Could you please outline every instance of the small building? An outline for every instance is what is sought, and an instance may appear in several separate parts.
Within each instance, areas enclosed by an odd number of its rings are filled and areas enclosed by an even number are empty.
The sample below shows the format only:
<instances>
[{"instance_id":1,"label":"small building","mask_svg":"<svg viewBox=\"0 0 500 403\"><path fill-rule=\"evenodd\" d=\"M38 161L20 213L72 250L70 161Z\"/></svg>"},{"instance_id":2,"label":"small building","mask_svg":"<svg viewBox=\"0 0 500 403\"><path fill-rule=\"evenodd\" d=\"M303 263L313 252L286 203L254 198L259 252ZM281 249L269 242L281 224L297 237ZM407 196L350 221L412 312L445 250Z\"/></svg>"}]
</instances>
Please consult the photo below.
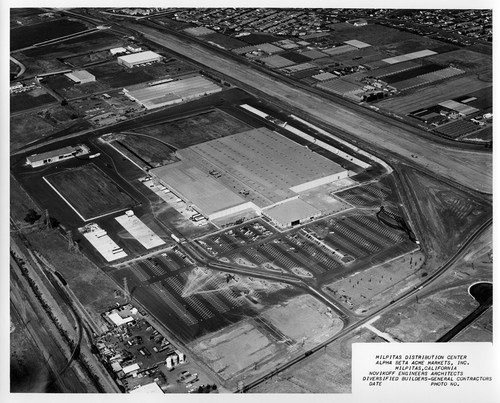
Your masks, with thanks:
<instances>
[{"instance_id":1,"label":"small building","mask_svg":"<svg viewBox=\"0 0 500 403\"><path fill-rule=\"evenodd\" d=\"M127 50L133 53L141 52L142 50L142 48L141 47L137 47L131 46L130 45L126 47Z\"/></svg>"},{"instance_id":2,"label":"small building","mask_svg":"<svg viewBox=\"0 0 500 403\"><path fill-rule=\"evenodd\" d=\"M148 384L140 386L134 389L129 391L129 393L155 393L159 393L163 394L164 393L160 386L155 382L153 382Z\"/></svg>"},{"instance_id":3,"label":"small building","mask_svg":"<svg viewBox=\"0 0 500 403\"><path fill-rule=\"evenodd\" d=\"M69 146L54 150L38 154L34 154L30 156L26 157L26 163L34 168L72 158L76 156L84 155L89 153L90 151L88 147L84 145L79 145L75 146Z\"/></svg>"},{"instance_id":4,"label":"small building","mask_svg":"<svg viewBox=\"0 0 500 403\"><path fill-rule=\"evenodd\" d=\"M364 19L351 19L353 20L348 20L347 23L351 24L357 27L364 26L368 25L368 22Z\"/></svg>"},{"instance_id":5,"label":"small building","mask_svg":"<svg viewBox=\"0 0 500 403\"><path fill-rule=\"evenodd\" d=\"M19 82L15 83L10 85L10 94L15 93L23 89L23 84Z\"/></svg>"},{"instance_id":6,"label":"small building","mask_svg":"<svg viewBox=\"0 0 500 403\"><path fill-rule=\"evenodd\" d=\"M125 375L132 375L137 372L140 368L139 364L135 363L128 366L122 368L122 370Z\"/></svg>"},{"instance_id":7,"label":"small building","mask_svg":"<svg viewBox=\"0 0 500 403\"><path fill-rule=\"evenodd\" d=\"M110 49L110 53L113 55L125 53L128 51L123 47L116 47L118 48L114 48Z\"/></svg>"},{"instance_id":8,"label":"small building","mask_svg":"<svg viewBox=\"0 0 500 403\"><path fill-rule=\"evenodd\" d=\"M135 53L128 55L123 56L119 56L117 59L118 64L122 65L128 68L132 68L135 66L147 63L158 62L162 60L162 56L154 52L150 51L144 51L146 52Z\"/></svg>"},{"instance_id":9,"label":"small building","mask_svg":"<svg viewBox=\"0 0 500 403\"><path fill-rule=\"evenodd\" d=\"M78 84L82 84L92 82L96 81L95 80L95 76L92 74L85 70L75 70L70 73L66 73L65 76L69 78L74 82Z\"/></svg>"},{"instance_id":10,"label":"small building","mask_svg":"<svg viewBox=\"0 0 500 403\"><path fill-rule=\"evenodd\" d=\"M320 216L321 212L299 198L296 198L274 206L262 210L262 213L278 226L282 228L287 228L301 224Z\"/></svg>"}]
</instances>

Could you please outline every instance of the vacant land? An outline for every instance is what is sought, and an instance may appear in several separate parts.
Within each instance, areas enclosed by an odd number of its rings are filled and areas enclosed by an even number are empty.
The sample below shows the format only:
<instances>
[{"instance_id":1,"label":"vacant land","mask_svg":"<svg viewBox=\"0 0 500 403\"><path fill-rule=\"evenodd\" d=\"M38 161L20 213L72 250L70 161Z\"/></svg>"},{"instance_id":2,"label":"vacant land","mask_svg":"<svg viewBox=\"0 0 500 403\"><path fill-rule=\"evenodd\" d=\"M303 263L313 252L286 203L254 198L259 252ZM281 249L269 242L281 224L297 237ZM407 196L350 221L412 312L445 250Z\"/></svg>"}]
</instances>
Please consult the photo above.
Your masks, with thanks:
<instances>
[{"instance_id":1,"label":"vacant land","mask_svg":"<svg viewBox=\"0 0 500 403\"><path fill-rule=\"evenodd\" d=\"M408 95L393 97L376 103L376 106L393 112L402 116L413 111L421 109L451 99L491 86L491 83L479 80L475 77L467 76L443 82L417 90L413 91Z\"/></svg>"},{"instance_id":2,"label":"vacant land","mask_svg":"<svg viewBox=\"0 0 500 403\"><path fill-rule=\"evenodd\" d=\"M248 319L194 341L190 346L218 375L230 382L232 387L236 386L237 381L248 381L271 370L279 363L321 342L341 330L342 324L339 318L311 296L301 295L282 304L265 310L262 315L252 319Z\"/></svg>"},{"instance_id":3,"label":"vacant land","mask_svg":"<svg viewBox=\"0 0 500 403\"><path fill-rule=\"evenodd\" d=\"M135 135L125 135L119 142L130 151L151 166L156 166L168 164L179 160L175 155L175 150L160 142L154 139Z\"/></svg>"},{"instance_id":4,"label":"vacant land","mask_svg":"<svg viewBox=\"0 0 500 403\"><path fill-rule=\"evenodd\" d=\"M47 93L44 89L40 88L36 88L30 91L18 94L14 94L10 96L10 112L12 113L21 111L42 106L48 104L53 103L57 101L53 96Z\"/></svg>"},{"instance_id":5,"label":"vacant land","mask_svg":"<svg viewBox=\"0 0 500 403\"><path fill-rule=\"evenodd\" d=\"M21 27L10 30L11 40L9 49L14 50L30 46L34 44L68 35L86 30L87 26L82 22L68 18L45 22L28 26Z\"/></svg>"},{"instance_id":6,"label":"vacant land","mask_svg":"<svg viewBox=\"0 0 500 403\"><path fill-rule=\"evenodd\" d=\"M479 53L466 49L460 49L445 53L428 57L427 60L444 65L452 65L457 68L464 70L471 73L484 73L492 70L492 57L484 54Z\"/></svg>"},{"instance_id":7,"label":"vacant land","mask_svg":"<svg viewBox=\"0 0 500 403\"><path fill-rule=\"evenodd\" d=\"M441 53L444 51L457 49L457 47L450 45L447 47L443 46L443 42L420 36L414 37L411 39L402 41L382 46L382 49L395 55L405 54L415 52L426 49Z\"/></svg>"},{"instance_id":8,"label":"vacant land","mask_svg":"<svg viewBox=\"0 0 500 403\"><path fill-rule=\"evenodd\" d=\"M188 118L136 130L137 132L149 135L157 138L177 148L183 148L211 140L250 130L252 127L222 111L218 109L211 111Z\"/></svg>"},{"instance_id":9,"label":"vacant land","mask_svg":"<svg viewBox=\"0 0 500 403\"><path fill-rule=\"evenodd\" d=\"M136 205L136 201L110 178L92 163L91 163L86 165L55 174L44 177L66 200L86 220Z\"/></svg>"},{"instance_id":10,"label":"vacant land","mask_svg":"<svg viewBox=\"0 0 500 403\"><path fill-rule=\"evenodd\" d=\"M369 44L373 46L378 45L384 45L397 42L400 42L411 39L415 39L420 40L419 36L392 28L374 24L370 24L362 27L356 27L347 23L340 23L332 25L334 32L331 34L337 42L343 42L349 40L356 39Z\"/></svg>"},{"instance_id":11,"label":"vacant land","mask_svg":"<svg viewBox=\"0 0 500 403\"><path fill-rule=\"evenodd\" d=\"M60 234L55 231L53 232L34 232L27 235L31 245L53 265L55 269L61 273L77 298L84 306L91 317L97 324L101 324L105 323L100 314L116 304L115 303L124 303L123 297L117 299L117 295L124 296L119 292L120 288L84 255L80 253L71 252L68 248L68 243Z\"/></svg>"},{"instance_id":12,"label":"vacant land","mask_svg":"<svg viewBox=\"0 0 500 403\"><path fill-rule=\"evenodd\" d=\"M31 142L42 139L43 137L53 133L57 130L67 130L68 132L82 130L89 127L89 124L77 118L76 113L67 107L57 104L36 112L28 112L10 117L10 143L12 151L16 150L25 145Z\"/></svg>"},{"instance_id":13,"label":"vacant land","mask_svg":"<svg viewBox=\"0 0 500 403\"><path fill-rule=\"evenodd\" d=\"M302 347L306 350L315 346L322 342L328 337L338 333L343 327L342 321L327 307L314 298L308 295L296 297L279 306L273 307L264 312L261 316L265 318L284 334L296 342L301 343Z\"/></svg>"},{"instance_id":14,"label":"vacant land","mask_svg":"<svg viewBox=\"0 0 500 403\"><path fill-rule=\"evenodd\" d=\"M416 251L398 258L389 262L369 268L361 272L359 272L323 287L323 290L335 299L356 312L356 314L362 314L387 303L392 298L410 285L410 280L416 281L423 272L419 270L425 262L425 257L422 252ZM417 277L410 278L414 273Z\"/></svg>"},{"instance_id":15,"label":"vacant land","mask_svg":"<svg viewBox=\"0 0 500 403\"><path fill-rule=\"evenodd\" d=\"M321 352L319 352L287 370L259 385L249 392L253 393L351 393L351 379L352 365L351 360L353 343L384 342L381 338L377 337L367 330L358 330L357 332L349 337L344 338L329 345Z\"/></svg>"}]
</instances>

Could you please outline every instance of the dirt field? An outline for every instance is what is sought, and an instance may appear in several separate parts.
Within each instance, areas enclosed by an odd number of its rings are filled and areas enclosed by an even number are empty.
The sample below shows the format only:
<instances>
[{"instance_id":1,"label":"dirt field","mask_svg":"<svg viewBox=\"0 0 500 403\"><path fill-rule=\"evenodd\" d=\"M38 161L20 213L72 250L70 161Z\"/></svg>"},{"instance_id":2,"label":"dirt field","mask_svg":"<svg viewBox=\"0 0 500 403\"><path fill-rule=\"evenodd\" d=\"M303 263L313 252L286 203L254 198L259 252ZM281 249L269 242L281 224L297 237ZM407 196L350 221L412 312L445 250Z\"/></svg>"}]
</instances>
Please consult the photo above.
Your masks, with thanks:
<instances>
[{"instance_id":1,"label":"dirt field","mask_svg":"<svg viewBox=\"0 0 500 403\"><path fill-rule=\"evenodd\" d=\"M472 244L468 253L444 274L441 278L428 288L423 289L417 296L408 301L405 305L388 313L374 324L378 329L385 331L403 341L431 342L436 340L457 324L478 306L477 301L468 294L468 287L478 281L492 281L492 234L490 229ZM492 341L491 317L487 313L452 341Z\"/></svg>"},{"instance_id":2,"label":"dirt field","mask_svg":"<svg viewBox=\"0 0 500 403\"><path fill-rule=\"evenodd\" d=\"M43 88L36 88L34 90L18 94L10 95L10 112L12 113L41 106L52 103L59 102Z\"/></svg>"},{"instance_id":3,"label":"dirt field","mask_svg":"<svg viewBox=\"0 0 500 403\"><path fill-rule=\"evenodd\" d=\"M469 77L462 77L440 83L417 90L407 95L393 97L379 102L375 103L376 106L402 116L419 109L434 105L440 102L458 97L491 86L491 82L481 81L475 77L471 76Z\"/></svg>"},{"instance_id":4,"label":"dirt field","mask_svg":"<svg viewBox=\"0 0 500 403\"><path fill-rule=\"evenodd\" d=\"M448 65L452 64L453 66L471 73L475 73L479 74L492 71L492 58L490 56L465 49L460 49L453 51L428 57L427 60L444 65Z\"/></svg>"},{"instance_id":5,"label":"dirt field","mask_svg":"<svg viewBox=\"0 0 500 403\"><path fill-rule=\"evenodd\" d=\"M179 160L175 155L175 153L173 149L153 139L139 136L129 135L124 135L120 143L135 154L137 155L144 161L151 166L156 166L165 165Z\"/></svg>"},{"instance_id":6,"label":"dirt field","mask_svg":"<svg viewBox=\"0 0 500 403\"><path fill-rule=\"evenodd\" d=\"M384 341L365 329L358 331L349 338L344 338L327 346L323 352L318 353L256 387L249 392L254 393L351 393L351 372L352 366L351 359L352 343L375 342L380 342Z\"/></svg>"},{"instance_id":7,"label":"dirt field","mask_svg":"<svg viewBox=\"0 0 500 403\"><path fill-rule=\"evenodd\" d=\"M11 50L14 50L29 46L35 43L41 42L86 30L87 26L83 22L68 18L61 19L12 29L10 30L11 40L10 44Z\"/></svg>"},{"instance_id":8,"label":"dirt field","mask_svg":"<svg viewBox=\"0 0 500 403\"><path fill-rule=\"evenodd\" d=\"M435 180L430 177L411 170L405 170L405 176L411 185L414 193L411 197L415 200L417 210L416 214L422 218L418 220L424 241L429 244L436 256L444 257L450 255L470 232L492 213L491 206L485 201L473 197L456 189L450 188L443 183Z\"/></svg>"},{"instance_id":9,"label":"dirt field","mask_svg":"<svg viewBox=\"0 0 500 403\"><path fill-rule=\"evenodd\" d=\"M78 299L84 306L97 324L105 323L100 314L116 304L124 302L122 293L115 294L114 292L121 289L85 256L81 254L68 251L67 241L59 234L55 231L50 233L44 232L33 232L27 236L33 247L37 250L63 275L69 286ZM120 297L114 298L119 295Z\"/></svg>"},{"instance_id":10,"label":"dirt field","mask_svg":"<svg viewBox=\"0 0 500 403\"><path fill-rule=\"evenodd\" d=\"M306 295L300 295L282 304L265 310L260 316L253 319L246 319L220 331L205 336L191 343L190 347L216 372L223 378L229 381L233 387L237 385L237 381L247 381L270 370L280 362L297 353L315 345L341 330L342 323L338 317L332 313L322 304L310 296Z\"/></svg>"},{"instance_id":11,"label":"dirt field","mask_svg":"<svg viewBox=\"0 0 500 403\"><path fill-rule=\"evenodd\" d=\"M416 52L422 50L427 49L440 53L447 49L450 50L458 49L456 46L449 45L448 47L442 42L425 37L419 36L413 36L413 38L407 40L386 45L381 47L383 49L387 52L389 52L393 55L398 55ZM431 58L426 58L427 60Z\"/></svg>"},{"instance_id":12,"label":"dirt field","mask_svg":"<svg viewBox=\"0 0 500 403\"><path fill-rule=\"evenodd\" d=\"M328 337L337 333L342 329L343 325L341 321L331 310L314 298L308 295L304 295L293 299L282 305L268 309L262 315L283 333L297 342L303 342L302 347L306 350L315 346L323 341Z\"/></svg>"},{"instance_id":13,"label":"dirt field","mask_svg":"<svg viewBox=\"0 0 500 403\"><path fill-rule=\"evenodd\" d=\"M365 314L378 307L387 304L387 301L393 298L418 280L422 272L419 270L425 262L425 257L422 252L417 251L383 264L372 267L330 284L323 287L324 291L353 311L357 314Z\"/></svg>"},{"instance_id":14,"label":"dirt field","mask_svg":"<svg viewBox=\"0 0 500 403\"><path fill-rule=\"evenodd\" d=\"M214 139L242 132L251 129L252 127L220 110L216 109L196 116L178 120L164 124L152 126L138 130L136 132L150 135L159 139L178 148L183 148Z\"/></svg>"},{"instance_id":15,"label":"dirt field","mask_svg":"<svg viewBox=\"0 0 500 403\"><path fill-rule=\"evenodd\" d=\"M347 23L339 23L331 25L334 31L332 35L337 42L343 42L349 40L356 39L369 44L373 46L378 45L384 45L397 42L400 42L411 39L417 39L421 37L407 32L403 32L393 28L372 24L360 27L356 27Z\"/></svg>"},{"instance_id":16,"label":"dirt field","mask_svg":"<svg viewBox=\"0 0 500 403\"><path fill-rule=\"evenodd\" d=\"M10 139L11 151L15 151L24 145L30 142L38 139L53 131L54 126L35 114L29 114L18 115L10 118Z\"/></svg>"},{"instance_id":17,"label":"dirt field","mask_svg":"<svg viewBox=\"0 0 500 403\"><path fill-rule=\"evenodd\" d=\"M91 163L83 166L51 175L45 177L70 204L87 220L105 214L135 205L136 201L117 184L93 164Z\"/></svg>"}]
</instances>

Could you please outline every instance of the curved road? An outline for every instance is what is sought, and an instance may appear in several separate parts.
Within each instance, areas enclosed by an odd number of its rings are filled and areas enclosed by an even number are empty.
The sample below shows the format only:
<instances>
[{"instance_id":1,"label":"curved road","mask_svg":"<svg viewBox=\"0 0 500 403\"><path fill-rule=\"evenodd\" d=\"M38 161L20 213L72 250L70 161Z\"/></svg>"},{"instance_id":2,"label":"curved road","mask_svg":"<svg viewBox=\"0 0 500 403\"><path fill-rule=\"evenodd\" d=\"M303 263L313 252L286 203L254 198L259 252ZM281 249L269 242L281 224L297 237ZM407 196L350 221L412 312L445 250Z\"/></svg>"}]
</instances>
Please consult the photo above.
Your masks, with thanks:
<instances>
[{"instance_id":1,"label":"curved road","mask_svg":"<svg viewBox=\"0 0 500 403\"><path fill-rule=\"evenodd\" d=\"M227 75L284 103L301 110L334 127L351 134L357 138L407 158L413 159L416 163L438 174L451 179L473 189L487 193L492 193L492 153L466 151L437 144L394 125L389 121L367 117L329 100L278 80L227 57L223 57L197 44L145 26L134 24L134 28L144 34L145 38L223 74Z\"/></svg>"}]
</instances>

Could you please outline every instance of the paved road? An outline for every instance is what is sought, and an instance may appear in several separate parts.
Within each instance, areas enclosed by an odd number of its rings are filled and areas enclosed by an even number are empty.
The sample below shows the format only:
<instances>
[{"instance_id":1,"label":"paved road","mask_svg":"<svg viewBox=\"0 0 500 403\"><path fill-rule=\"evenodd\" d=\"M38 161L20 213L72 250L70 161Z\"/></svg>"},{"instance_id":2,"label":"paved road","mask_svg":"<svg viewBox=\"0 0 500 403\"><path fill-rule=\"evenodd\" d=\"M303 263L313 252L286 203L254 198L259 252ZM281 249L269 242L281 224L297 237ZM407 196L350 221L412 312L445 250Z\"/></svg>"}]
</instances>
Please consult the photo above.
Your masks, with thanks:
<instances>
[{"instance_id":1,"label":"paved road","mask_svg":"<svg viewBox=\"0 0 500 403\"><path fill-rule=\"evenodd\" d=\"M295 108L300 109L314 117L334 127L353 135L353 139L358 138L369 143L411 159L416 163L438 174L471 188L487 193L492 193L492 153L465 151L436 144L400 128L386 120L370 118L297 87L284 83L234 60L215 53L195 43L156 30L152 28L129 23L124 23L143 33L146 38L175 52L235 79ZM412 154L418 157L413 159Z\"/></svg>"}]
</instances>

